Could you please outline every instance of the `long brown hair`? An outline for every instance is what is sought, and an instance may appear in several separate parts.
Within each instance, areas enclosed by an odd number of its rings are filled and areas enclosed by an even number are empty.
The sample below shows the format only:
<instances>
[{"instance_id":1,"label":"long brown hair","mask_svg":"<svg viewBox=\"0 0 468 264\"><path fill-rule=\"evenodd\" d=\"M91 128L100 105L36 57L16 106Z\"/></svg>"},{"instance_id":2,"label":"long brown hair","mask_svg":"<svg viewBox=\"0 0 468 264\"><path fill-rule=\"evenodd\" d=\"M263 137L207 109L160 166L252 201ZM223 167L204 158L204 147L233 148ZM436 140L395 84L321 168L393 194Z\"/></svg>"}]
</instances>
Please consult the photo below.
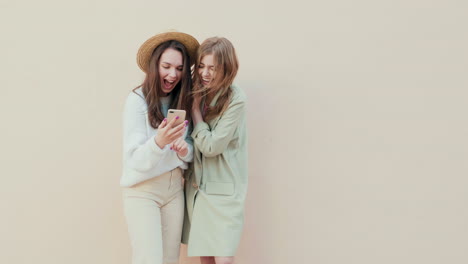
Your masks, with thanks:
<instances>
[{"instance_id":1,"label":"long brown hair","mask_svg":"<svg viewBox=\"0 0 468 264\"><path fill-rule=\"evenodd\" d=\"M164 114L162 112L160 98L164 96L159 73L159 66L161 55L168 49L173 49L182 53L183 65L181 79L171 92L172 100L171 104L168 108L186 110L187 114L186 119L190 121L190 113L193 97L189 96L192 84L190 64L190 59L187 51L184 45L179 42L174 40L170 40L162 43L153 51L145 79L142 84L132 90L134 91L141 87L148 107L148 116L150 123L153 128L157 128L164 118Z\"/></svg>"},{"instance_id":2,"label":"long brown hair","mask_svg":"<svg viewBox=\"0 0 468 264\"><path fill-rule=\"evenodd\" d=\"M221 37L213 37L205 40L199 47L197 60L195 65L194 84L193 95L202 98L208 99L205 104L209 106L215 95L219 92L221 92L214 107L208 107L205 116L205 120L211 120L221 115L227 108L230 102L230 98L232 93L231 86L238 71L239 65L235 50L232 44L228 39ZM215 64L215 69L214 78L208 87L202 87L200 75L197 71L203 57L211 54L214 56Z\"/></svg>"}]
</instances>

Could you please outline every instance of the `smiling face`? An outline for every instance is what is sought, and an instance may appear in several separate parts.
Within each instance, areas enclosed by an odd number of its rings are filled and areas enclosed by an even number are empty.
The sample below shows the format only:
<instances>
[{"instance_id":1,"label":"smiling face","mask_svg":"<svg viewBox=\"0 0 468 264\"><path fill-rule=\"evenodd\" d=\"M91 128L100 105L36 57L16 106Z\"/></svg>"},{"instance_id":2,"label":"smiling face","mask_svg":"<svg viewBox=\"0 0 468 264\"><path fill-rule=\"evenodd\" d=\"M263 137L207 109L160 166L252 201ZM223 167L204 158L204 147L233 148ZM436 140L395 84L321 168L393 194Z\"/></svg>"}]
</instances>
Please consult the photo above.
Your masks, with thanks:
<instances>
[{"instance_id":1,"label":"smiling face","mask_svg":"<svg viewBox=\"0 0 468 264\"><path fill-rule=\"evenodd\" d=\"M162 53L159 64L159 73L161 84L161 88L163 93L167 95L169 93L174 89L181 79L183 67L183 60L181 52L171 48L168 48Z\"/></svg>"},{"instance_id":2,"label":"smiling face","mask_svg":"<svg viewBox=\"0 0 468 264\"><path fill-rule=\"evenodd\" d=\"M208 87L213 81L215 77L216 69L215 61L214 59L214 55L212 54L207 54L201 58L200 63L198 67L198 73L200 77L200 81L203 87Z\"/></svg>"}]
</instances>

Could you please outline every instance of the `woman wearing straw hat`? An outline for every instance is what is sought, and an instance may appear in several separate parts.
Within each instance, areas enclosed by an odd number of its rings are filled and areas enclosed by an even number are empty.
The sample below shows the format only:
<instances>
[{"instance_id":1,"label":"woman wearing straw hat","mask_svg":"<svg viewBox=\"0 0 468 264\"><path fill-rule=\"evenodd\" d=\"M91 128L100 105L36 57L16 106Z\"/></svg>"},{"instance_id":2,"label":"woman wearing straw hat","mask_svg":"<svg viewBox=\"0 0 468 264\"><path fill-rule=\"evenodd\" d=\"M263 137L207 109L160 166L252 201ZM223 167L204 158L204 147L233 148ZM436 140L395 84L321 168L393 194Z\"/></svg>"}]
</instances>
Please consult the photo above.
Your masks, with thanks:
<instances>
[{"instance_id":1,"label":"woman wearing straw hat","mask_svg":"<svg viewBox=\"0 0 468 264\"><path fill-rule=\"evenodd\" d=\"M137 61L140 68L147 74L141 85L131 91L126 101L123 119L123 172L120 183L123 188L124 209L133 252L133 264L144 263L178 263L184 211L184 198L182 182L182 171L193 158L192 144L185 139L187 126L190 119L190 112L187 116L188 120L175 127L176 118L169 122L165 117L168 109L190 110L192 104L189 94L191 90L191 66L200 43L190 35L178 32L166 32L152 37L142 44L138 52Z\"/></svg>"},{"instance_id":2,"label":"woman wearing straw hat","mask_svg":"<svg viewBox=\"0 0 468 264\"><path fill-rule=\"evenodd\" d=\"M246 108L246 98L241 89L232 84L238 69L238 62L234 47L228 39L215 37L205 40L199 48L194 79L194 100L192 112L192 117L194 125L192 136L194 144L194 159L193 168L186 171L185 191L186 195L186 216L184 221L183 242L188 244L188 256L201 256L201 264L231 264L240 240L243 226L244 203L247 190L247 136L245 112Z\"/></svg>"}]
</instances>

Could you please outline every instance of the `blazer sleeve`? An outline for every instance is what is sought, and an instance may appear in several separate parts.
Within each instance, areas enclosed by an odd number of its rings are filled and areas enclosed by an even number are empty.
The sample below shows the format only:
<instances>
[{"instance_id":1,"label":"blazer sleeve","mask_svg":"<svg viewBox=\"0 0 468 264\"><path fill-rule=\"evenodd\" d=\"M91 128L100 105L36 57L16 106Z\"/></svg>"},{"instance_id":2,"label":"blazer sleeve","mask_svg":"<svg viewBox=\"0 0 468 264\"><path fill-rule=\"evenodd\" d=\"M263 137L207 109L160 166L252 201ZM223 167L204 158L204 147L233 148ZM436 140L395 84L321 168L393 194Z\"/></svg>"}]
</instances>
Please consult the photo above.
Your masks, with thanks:
<instances>
[{"instance_id":1,"label":"blazer sleeve","mask_svg":"<svg viewBox=\"0 0 468 264\"><path fill-rule=\"evenodd\" d=\"M155 144L154 137L147 138L147 126L146 122L147 114L146 105L143 98L132 92L128 97L125 106L123 117L123 141L124 155L123 159L127 168L140 173L148 172L154 169L164 157L166 152L167 146L162 149Z\"/></svg>"},{"instance_id":2,"label":"blazer sleeve","mask_svg":"<svg viewBox=\"0 0 468 264\"><path fill-rule=\"evenodd\" d=\"M222 153L227 147L234 135L245 112L245 100L233 100L220 118L215 128L211 130L206 122L199 122L194 128L192 135L194 143L199 151L206 157L213 157Z\"/></svg>"}]
</instances>

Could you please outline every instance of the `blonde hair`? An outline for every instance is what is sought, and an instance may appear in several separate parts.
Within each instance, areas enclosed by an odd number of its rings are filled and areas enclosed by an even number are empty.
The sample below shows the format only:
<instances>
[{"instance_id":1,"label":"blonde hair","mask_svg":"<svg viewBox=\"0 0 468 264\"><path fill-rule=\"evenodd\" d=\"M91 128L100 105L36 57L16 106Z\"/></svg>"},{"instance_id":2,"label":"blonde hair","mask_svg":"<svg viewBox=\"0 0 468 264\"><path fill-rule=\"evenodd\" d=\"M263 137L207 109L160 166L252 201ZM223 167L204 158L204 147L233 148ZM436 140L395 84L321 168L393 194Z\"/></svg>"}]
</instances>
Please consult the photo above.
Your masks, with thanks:
<instances>
[{"instance_id":1,"label":"blonde hair","mask_svg":"<svg viewBox=\"0 0 468 264\"><path fill-rule=\"evenodd\" d=\"M239 65L235 50L232 44L228 39L221 37L214 37L206 39L199 47L197 59L195 66L194 83L193 95L202 97L200 99L207 98L208 94L216 95L219 91L220 93L216 105L208 108L205 114L205 119L210 120L221 115L228 107L232 91L230 88L238 71ZM200 76L197 71L203 57L210 54L214 56L215 64L215 74L212 83L207 87L202 87ZM209 107L211 101L206 103ZM213 96L208 97L212 100Z\"/></svg>"}]
</instances>

